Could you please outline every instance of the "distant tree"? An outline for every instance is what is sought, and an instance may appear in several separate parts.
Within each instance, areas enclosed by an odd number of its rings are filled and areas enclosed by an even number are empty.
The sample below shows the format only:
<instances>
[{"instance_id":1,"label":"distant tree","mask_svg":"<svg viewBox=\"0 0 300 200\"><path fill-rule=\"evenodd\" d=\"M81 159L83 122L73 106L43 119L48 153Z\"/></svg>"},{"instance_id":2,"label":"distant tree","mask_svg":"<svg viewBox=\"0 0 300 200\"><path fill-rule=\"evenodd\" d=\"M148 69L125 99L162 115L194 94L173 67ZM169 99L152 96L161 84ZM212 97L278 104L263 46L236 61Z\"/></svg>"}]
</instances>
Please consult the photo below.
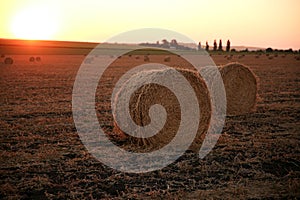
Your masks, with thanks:
<instances>
[{"instance_id":1,"label":"distant tree","mask_svg":"<svg viewBox=\"0 0 300 200\"><path fill-rule=\"evenodd\" d=\"M214 45L213 50L216 51L217 49L217 43L215 39L213 45Z\"/></svg>"},{"instance_id":2,"label":"distant tree","mask_svg":"<svg viewBox=\"0 0 300 200\"><path fill-rule=\"evenodd\" d=\"M284 52L291 53L293 53L293 49L291 47L290 49L284 50Z\"/></svg>"},{"instance_id":3,"label":"distant tree","mask_svg":"<svg viewBox=\"0 0 300 200\"><path fill-rule=\"evenodd\" d=\"M231 52L236 52L236 49L231 49Z\"/></svg>"},{"instance_id":4,"label":"distant tree","mask_svg":"<svg viewBox=\"0 0 300 200\"><path fill-rule=\"evenodd\" d=\"M202 49L201 44L201 42L199 42L198 45L198 50L200 51Z\"/></svg>"},{"instance_id":5,"label":"distant tree","mask_svg":"<svg viewBox=\"0 0 300 200\"><path fill-rule=\"evenodd\" d=\"M170 45L176 47L178 46L178 44L176 39L172 39Z\"/></svg>"},{"instance_id":6,"label":"distant tree","mask_svg":"<svg viewBox=\"0 0 300 200\"><path fill-rule=\"evenodd\" d=\"M164 40L163 38L162 43L163 48L169 48L169 43L165 38Z\"/></svg>"},{"instance_id":7,"label":"distant tree","mask_svg":"<svg viewBox=\"0 0 300 200\"><path fill-rule=\"evenodd\" d=\"M249 52L248 48L245 49L240 51L241 52Z\"/></svg>"},{"instance_id":8,"label":"distant tree","mask_svg":"<svg viewBox=\"0 0 300 200\"><path fill-rule=\"evenodd\" d=\"M206 42L206 46L205 50L208 51L209 51L209 45L207 41Z\"/></svg>"},{"instance_id":9,"label":"distant tree","mask_svg":"<svg viewBox=\"0 0 300 200\"><path fill-rule=\"evenodd\" d=\"M219 51L223 51L222 42L221 38L219 41L219 45L218 49Z\"/></svg>"},{"instance_id":10,"label":"distant tree","mask_svg":"<svg viewBox=\"0 0 300 200\"><path fill-rule=\"evenodd\" d=\"M271 53L269 52L273 52L273 49L269 47L269 48L266 49L266 52Z\"/></svg>"},{"instance_id":11,"label":"distant tree","mask_svg":"<svg viewBox=\"0 0 300 200\"><path fill-rule=\"evenodd\" d=\"M229 52L230 50L230 42L231 41L227 40L226 51Z\"/></svg>"}]
</instances>

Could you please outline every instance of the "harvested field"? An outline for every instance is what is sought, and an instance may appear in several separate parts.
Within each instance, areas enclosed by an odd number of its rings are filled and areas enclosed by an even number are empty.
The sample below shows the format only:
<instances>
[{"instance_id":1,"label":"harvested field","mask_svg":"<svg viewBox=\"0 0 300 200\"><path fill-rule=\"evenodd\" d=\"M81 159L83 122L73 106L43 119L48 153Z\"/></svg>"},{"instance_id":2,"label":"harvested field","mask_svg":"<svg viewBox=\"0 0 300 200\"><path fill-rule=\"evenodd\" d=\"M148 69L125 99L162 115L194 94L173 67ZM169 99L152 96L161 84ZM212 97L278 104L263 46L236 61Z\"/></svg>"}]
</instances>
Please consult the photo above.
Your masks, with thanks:
<instances>
[{"instance_id":1,"label":"harvested field","mask_svg":"<svg viewBox=\"0 0 300 200\"><path fill-rule=\"evenodd\" d=\"M230 62L238 61L248 66L259 79L259 98L257 104L256 111L252 113L227 117L225 126L222 134L213 150L201 161L193 152L188 152L176 162L161 170L143 174L131 174L118 172L102 164L90 155L81 142L75 127L72 116L72 90L76 74L83 59L84 55L42 55L42 62L28 62L28 55L7 55L15 61L9 66L0 61L0 199L77 199L90 198L119 199L123 198L130 199L176 198L193 199L198 198L211 199L295 199L300 197L300 137L299 133L300 125L300 61L295 59L295 55L288 54L284 57L280 56L270 59L266 56L261 56L257 59L255 54L247 54L241 59L236 56L230 57L230 61L222 55L211 55L217 65L224 65ZM110 93L115 82L122 74L121 65L106 72L98 87L96 103L97 115L102 127L114 138L113 131L113 123L110 106ZM121 56L129 62L145 62L142 55L137 60L136 56ZM165 55L153 57L149 55L150 62L157 60L164 62ZM171 65L176 60L172 57L166 64ZM109 84L101 84L110 79Z\"/></svg>"}]
</instances>

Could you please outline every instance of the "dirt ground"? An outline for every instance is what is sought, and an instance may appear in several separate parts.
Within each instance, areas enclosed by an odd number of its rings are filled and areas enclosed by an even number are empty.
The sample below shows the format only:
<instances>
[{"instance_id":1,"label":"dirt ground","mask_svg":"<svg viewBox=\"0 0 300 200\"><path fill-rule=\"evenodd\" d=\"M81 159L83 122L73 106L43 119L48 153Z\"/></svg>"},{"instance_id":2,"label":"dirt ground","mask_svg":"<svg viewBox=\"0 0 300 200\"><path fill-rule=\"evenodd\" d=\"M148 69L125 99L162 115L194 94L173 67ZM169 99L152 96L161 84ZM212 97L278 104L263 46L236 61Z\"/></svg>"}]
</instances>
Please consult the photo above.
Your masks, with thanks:
<instances>
[{"instance_id":1,"label":"dirt ground","mask_svg":"<svg viewBox=\"0 0 300 200\"><path fill-rule=\"evenodd\" d=\"M256 112L244 115L227 117L225 126L216 146L202 161L193 152L188 152L174 163L161 170L143 174L132 174L119 172L104 165L92 157L87 151L79 139L72 117L72 90L76 74L83 59L84 55L41 55L41 62L29 62L29 55L11 55L14 60L14 65L0 64L0 199L113 199L228 199L295 199L300 198L300 62L294 54L276 54L266 55L246 54L245 56L235 55L231 57L224 55L212 55L216 65L221 65L236 61L240 62L250 67L259 79L259 99ZM101 104L96 105L100 115L106 115L110 111L109 104ZM112 126L109 122L103 125L108 131L112 130Z\"/></svg>"}]
</instances>

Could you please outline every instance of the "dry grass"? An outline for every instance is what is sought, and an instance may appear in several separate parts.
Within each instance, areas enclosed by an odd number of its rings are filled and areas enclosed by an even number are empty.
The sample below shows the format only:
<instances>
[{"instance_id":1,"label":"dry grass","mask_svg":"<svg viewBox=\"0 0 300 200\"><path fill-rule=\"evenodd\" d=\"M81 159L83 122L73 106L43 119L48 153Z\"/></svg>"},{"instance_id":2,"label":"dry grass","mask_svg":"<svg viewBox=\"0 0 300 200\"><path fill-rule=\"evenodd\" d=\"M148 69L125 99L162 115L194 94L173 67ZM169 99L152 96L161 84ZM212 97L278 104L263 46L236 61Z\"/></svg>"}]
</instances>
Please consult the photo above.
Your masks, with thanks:
<instances>
[{"instance_id":1,"label":"dry grass","mask_svg":"<svg viewBox=\"0 0 300 200\"><path fill-rule=\"evenodd\" d=\"M72 88L77 71L84 58L82 55L74 56L43 56L43 62L39 65L33 65L28 62L28 56L12 56L14 61L13 65L0 64L0 96L0 199L84 199L88 198L101 199L198 199L296 199L300 196L299 185L300 170L299 143L299 111L300 107L299 98L299 61L295 59L295 55L287 54L284 59L280 56L275 59L269 60L265 55L256 60L255 55L247 54L243 61L259 78L260 86L258 90L260 98L255 112L237 116L231 116L227 118L223 133L214 149L203 160L199 160L195 154L188 153L171 165L159 171L138 175L118 172L109 168L90 156L80 141L72 118L71 103ZM106 79L100 81L101 85L97 91L97 114L102 127L112 132L113 120L110 115L110 100L111 88L126 67L122 63L106 72ZM228 60L222 55L212 56L218 66L227 64ZM135 56L127 57L123 61L130 64L137 61ZM151 62L163 62L164 56L151 57ZM185 65L172 57L168 65ZM231 61L239 59L234 56ZM144 59L137 60L142 63Z\"/></svg>"}]
</instances>

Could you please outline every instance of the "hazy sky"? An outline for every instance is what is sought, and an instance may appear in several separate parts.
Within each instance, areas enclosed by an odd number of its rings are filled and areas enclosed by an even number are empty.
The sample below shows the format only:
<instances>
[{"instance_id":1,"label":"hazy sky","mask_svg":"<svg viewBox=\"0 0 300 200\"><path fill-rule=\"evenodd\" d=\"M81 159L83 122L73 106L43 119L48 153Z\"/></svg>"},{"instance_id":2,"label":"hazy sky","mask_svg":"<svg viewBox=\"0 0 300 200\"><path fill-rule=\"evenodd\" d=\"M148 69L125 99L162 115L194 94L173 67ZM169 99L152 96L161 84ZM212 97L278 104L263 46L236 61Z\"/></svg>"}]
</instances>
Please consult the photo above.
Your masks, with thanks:
<instances>
[{"instance_id":1,"label":"hazy sky","mask_svg":"<svg viewBox=\"0 0 300 200\"><path fill-rule=\"evenodd\" d=\"M1 2L0 19L0 38L23 38L80 41L92 41L101 42L117 34L134 29L145 28L160 28L169 29L185 35L196 41L201 41L203 45L206 40L212 45L214 39L223 39L223 41L230 39L233 45L243 45L259 47L287 48L300 49L300 0L294 0L175 0L85 0L81 1L67 0L5 0Z\"/></svg>"}]
</instances>

